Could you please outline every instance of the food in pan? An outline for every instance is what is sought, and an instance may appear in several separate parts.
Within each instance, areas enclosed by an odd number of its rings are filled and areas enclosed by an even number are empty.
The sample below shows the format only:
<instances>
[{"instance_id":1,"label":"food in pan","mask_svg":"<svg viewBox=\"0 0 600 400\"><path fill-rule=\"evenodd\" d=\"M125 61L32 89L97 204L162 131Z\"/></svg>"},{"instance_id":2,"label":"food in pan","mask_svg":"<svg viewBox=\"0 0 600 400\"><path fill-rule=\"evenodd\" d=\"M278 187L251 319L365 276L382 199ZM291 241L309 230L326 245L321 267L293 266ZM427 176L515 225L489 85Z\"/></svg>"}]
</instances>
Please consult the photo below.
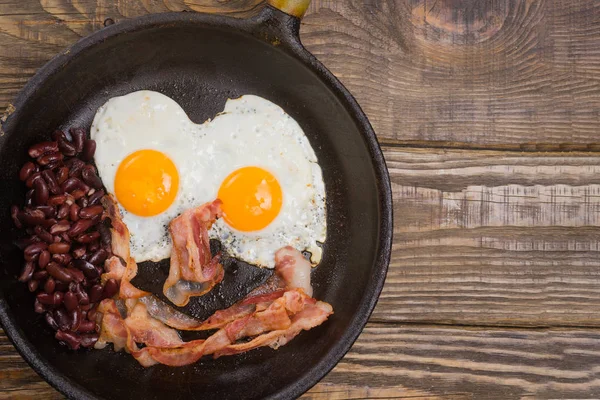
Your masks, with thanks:
<instances>
[{"instance_id":1,"label":"food in pan","mask_svg":"<svg viewBox=\"0 0 600 400\"><path fill-rule=\"evenodd\" d=\"M204 355L234 355L260 346L280 347L302 331L322 324L333 312L331 305L313 299L309 271L321 260L321 245L325 240L325 194L321 171L312 148L298 124L278 106L262 98L250 95L228 101L223 112L201 125L193 124L176 102L157 92L142 91L109 100L96 114L89 140L82 129L71 129L69 135L57 130L52 141L37 144L28 149L32 160L24 165L19 174L29 189L23 208L14 206L11 211L15 225L28 233L19 243L25 254L25 265L19 280L28 282L29 290L36 293L35 311L44 314L57 339L72 348L113 345L115 350L126 349L145 367L158 363L175 366L193 363ZM163 287L163 295L176 306L185 306L192 297L205 295L223 280L222 254L211 254L209 239L218 239L226 254L259 267L275 268L272 277L233 305L202 321L190 317L153 295L132 285L140 261L170 260L170 271ZM177 330L217 330L206 339L183 342ZM307 251L310 255L307 260L300 251Z\"/></svg>"}]
</instances>

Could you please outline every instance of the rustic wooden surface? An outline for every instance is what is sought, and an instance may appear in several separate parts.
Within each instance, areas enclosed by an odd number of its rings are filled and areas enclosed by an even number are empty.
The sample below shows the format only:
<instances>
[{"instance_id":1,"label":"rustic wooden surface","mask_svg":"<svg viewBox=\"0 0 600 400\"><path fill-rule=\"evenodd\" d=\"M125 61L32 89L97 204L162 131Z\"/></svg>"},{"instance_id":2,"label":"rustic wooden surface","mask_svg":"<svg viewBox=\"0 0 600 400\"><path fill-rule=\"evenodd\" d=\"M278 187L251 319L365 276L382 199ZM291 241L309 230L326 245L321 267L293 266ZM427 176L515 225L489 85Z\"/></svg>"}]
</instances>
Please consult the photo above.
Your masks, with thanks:
<instances>
[{"instance_id":1,"label":"rustic wooden surface","mask_svg":"<svg viewBox=\"0 0 600 400\"><path fill-rule=\"evenodd\" d=\"M600 1L590 0L313 0L301 28L302 42L351 90L370 118L382 144L390 172L394 194L395 240L390 270L384 291L370 323L351 351L331 373L304 396L315 399L400 398L600 398L600 94ZM116 21L148 13L183 9L243 16L258 12L261 0L0 0L0 105L7 105L33 73L55 54L84 35L102 27L106 17ZM0 337L0 398L62 398L24 363L4 335Z\"/></svg>"}]
</instances>

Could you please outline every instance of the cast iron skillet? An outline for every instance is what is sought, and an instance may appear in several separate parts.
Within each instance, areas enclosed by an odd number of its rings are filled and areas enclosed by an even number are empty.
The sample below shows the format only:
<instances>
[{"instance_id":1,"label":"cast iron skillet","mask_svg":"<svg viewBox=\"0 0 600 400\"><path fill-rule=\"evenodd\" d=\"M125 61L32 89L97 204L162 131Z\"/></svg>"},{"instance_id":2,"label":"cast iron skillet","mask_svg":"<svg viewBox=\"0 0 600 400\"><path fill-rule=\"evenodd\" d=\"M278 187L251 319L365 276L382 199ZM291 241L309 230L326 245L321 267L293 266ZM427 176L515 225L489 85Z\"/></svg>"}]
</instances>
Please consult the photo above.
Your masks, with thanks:
<instances>
[{"instance_id":1,"label":"cast iron skillet","mask_svg":"<svg viewBox=\"0 0 600 400\"><path fill-rule=\"evenodd\" d=\"M50 61L29 81L14 103L15 110L4 123L0 135L0 174L2 181L0 196L0 274L0 322L20 353L41 376L70 398L183 399L194 397L228 399L291 398L301 394L321 379L346 353L365 325L383 285L389 261L392 233L392 216L390 184L383 157L369 122L351 95L330 72L302 47L298 36L300 19L310 0L272 0L257 16L246 20L194 13L176 13L152 15L112 25L83 39ZM110 98L140 89L157 90L175 99L195 122L201 122L221 111L226 100L245 94L255 94L267 98L284 108L301 125L317 154L326 185L328 229L323 259L312 275L316 298L333 304L335 313L326 323L299 336L277 351L267 348L255 350L245 355L202 360L196 364L179 368L159 366L143 369L131 356L109 350L72 352L59 345L41 318L33 312L33 296L15 279L22 265L22 255L11 243L19 234L12 226L8 211L11 204L22 204L24 189L17 177L19 168L26 160L26 149L35 142L47 139L54 129L75 126L89 127L97 108Z\"/></svg>"}]
</instances>

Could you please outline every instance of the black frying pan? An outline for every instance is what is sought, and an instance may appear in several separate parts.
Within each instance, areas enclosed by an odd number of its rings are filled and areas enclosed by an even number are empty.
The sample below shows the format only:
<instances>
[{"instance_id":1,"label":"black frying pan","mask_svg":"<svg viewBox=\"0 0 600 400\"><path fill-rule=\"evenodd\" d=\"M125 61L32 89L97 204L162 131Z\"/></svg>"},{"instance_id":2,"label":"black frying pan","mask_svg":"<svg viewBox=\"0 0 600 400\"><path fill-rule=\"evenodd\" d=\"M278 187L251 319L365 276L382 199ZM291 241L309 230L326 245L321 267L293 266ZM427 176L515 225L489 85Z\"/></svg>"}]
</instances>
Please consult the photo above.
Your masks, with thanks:
<instances>
[{"instance_id":1,"label":"black frying pan","mask_svg":"<svg viewBox=\"0 0 600 400\"><path fill-rule=\"evenodd\" d=\"M41 68L19 95L0 135L0 173L3 185L0 194L0 270L3 275L0 287L0 321L16 347L33 368L56 388L72 398L187 399L191 397L230 399L289 398L298 396L322 378L345 354L364 327L383 285L389 260L392 232L392 213L389 177L373 130L356 102L340 82L301 45L298 35L300 19L310 0L272 0L256 17L244 20L196 13L176 13L152 15L112 25L83 39ZM17 177L19 168L26 160L26 149L35 142L47 139L54 129L74 126L89 127L97 108L110 98L140 89L157 90L175 99L195 122L201 122L221 111L226 100L245 94L255 94L267 98L284 108L302 127L314 148L323 171L327 194L328 230L323 259L312 275L316 298L332 303L336 313L320 327L303 333L278 351L262 348L243 355L212 360L206 357L196 364L180 368L160 366L144 369L130 356L109 350L72 352L57 344L50 330L33 310L33 296L15 279L22 264L22 253L10 244L20 234L12 226L8 211L11 204L21 204L25 191Z\"/></svg>"}]
</instances>

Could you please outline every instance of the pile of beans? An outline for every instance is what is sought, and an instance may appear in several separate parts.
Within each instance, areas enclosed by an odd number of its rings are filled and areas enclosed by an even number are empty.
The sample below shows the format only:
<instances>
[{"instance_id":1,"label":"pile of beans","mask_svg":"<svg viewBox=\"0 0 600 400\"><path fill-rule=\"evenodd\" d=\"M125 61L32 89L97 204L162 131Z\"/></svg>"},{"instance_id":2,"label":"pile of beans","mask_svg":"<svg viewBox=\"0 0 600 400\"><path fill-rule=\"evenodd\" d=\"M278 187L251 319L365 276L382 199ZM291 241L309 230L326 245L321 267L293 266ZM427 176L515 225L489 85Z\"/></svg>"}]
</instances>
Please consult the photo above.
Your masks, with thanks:
<instances>
[{"instance_id":1,"label":"pile of beans","mask_svg":"<svg viewBox=\"0 0 600 400\"><path fill-rule=\"evenodd\" d=\"M98 327L96 323L96 311L98 303L103 299L114 296L119 290L118 282L111 278L103 285L100 278L104 271L104 261L112 255L109 222L103 220L104 211L101 200L105 193L103 185L92 162L96 146L94 141L86 138L86 132L82 129L70 129L70 140L63 131L56 131L52 136L53 141L40 142L30 147L28 153L32 160L25 163L19 172L19 178L28 187L23 208L13 205L11 209L11 217L16 227L24 230L27 235L15 243L23 250L25 262L18 280L27 284L29 291L36 294L34 308L36 313L43 314L46 322L55 332L56 339L74 350L83 347L93 347L98 339Z\"/></svg>"}]
</instances>

